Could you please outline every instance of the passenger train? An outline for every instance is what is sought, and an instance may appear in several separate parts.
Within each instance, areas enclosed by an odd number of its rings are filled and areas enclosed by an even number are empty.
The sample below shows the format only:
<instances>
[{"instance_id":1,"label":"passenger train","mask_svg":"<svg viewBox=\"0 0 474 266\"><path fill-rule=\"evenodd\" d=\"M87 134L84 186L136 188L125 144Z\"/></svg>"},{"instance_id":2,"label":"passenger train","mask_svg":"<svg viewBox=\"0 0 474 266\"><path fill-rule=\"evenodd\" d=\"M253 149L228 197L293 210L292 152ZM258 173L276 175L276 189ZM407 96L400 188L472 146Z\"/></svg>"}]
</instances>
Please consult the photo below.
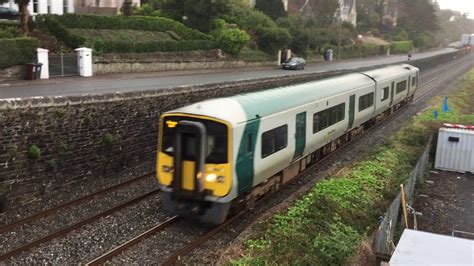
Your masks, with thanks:
<instances>
[{"instance_id":1,"label":"passenger train","mask_svg":"<svg viewBox=\"0 0 474 266\"><path fill-rule=\"evenodd\" d=\"M419 69L410 65L403 64L311 82L222 98L207 100L164 113L160 120L157 165L157 178L162 190L162 203L167 211L175 214L192 217L204 224L216 225L225 221L229 214L253 206L256 200L268 192L272 192L295 177L309 165L317 161L372 125L385 119L404 104L412 100L418 85Z\"/></svg>"}]
</instances>

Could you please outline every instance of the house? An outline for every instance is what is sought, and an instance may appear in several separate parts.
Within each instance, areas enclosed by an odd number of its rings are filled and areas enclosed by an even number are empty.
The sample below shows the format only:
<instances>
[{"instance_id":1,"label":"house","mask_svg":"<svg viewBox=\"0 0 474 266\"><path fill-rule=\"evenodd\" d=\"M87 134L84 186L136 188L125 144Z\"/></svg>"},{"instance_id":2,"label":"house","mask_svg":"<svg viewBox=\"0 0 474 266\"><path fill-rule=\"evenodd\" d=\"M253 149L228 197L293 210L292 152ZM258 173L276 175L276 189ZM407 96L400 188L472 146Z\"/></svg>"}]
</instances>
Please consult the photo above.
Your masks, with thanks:
<instances>
[{"instance_id":1,"label":"house","mask_svg":"<svg viewBox=\"0 0 474 266\"><path fill-rule=\"evenodd\" d=\"M355 26L357 21L356 0L338 0L340 6L336 12L335 17L338 21L348 22ZM298 15L304 12L308 8L316 8L310 4L314 4L311 0L283 0L285 7L289 14L293 14Z\"/></svg>"},{"instance_id":2,"label":"house","mask_svg":"<svg viewBox=\"0 0 474 266\"><path fill-rule=\"evenodd\" d=\"M28 7L29 12L31 15L44 14L57 14L61 15L67 13L74 13L74 7L75 9L74 0L30 0ZM15 4L14 0L9 0L8 2L0 5L4 7L9 7L18 11L19 9L17 4Z\"/></svg>"},{"instance_id":3,"label":"house","mask_svg":"<svg viewBox=\"0 0 474 266\"><path fill-rule=\"evenodd\" d=\"M100 14L105 13L111 15L117 14L124 1L125 0L30 0L29 4L28 9L31 15L42 14L56 14L61 15L67 13L96 13ZM19 11L18 6L13 0L7 1L9 2L0 5L0 6L9 7ZM132 0L132 5L140 6L140 0Z\"/></svg>"}]
</instances>

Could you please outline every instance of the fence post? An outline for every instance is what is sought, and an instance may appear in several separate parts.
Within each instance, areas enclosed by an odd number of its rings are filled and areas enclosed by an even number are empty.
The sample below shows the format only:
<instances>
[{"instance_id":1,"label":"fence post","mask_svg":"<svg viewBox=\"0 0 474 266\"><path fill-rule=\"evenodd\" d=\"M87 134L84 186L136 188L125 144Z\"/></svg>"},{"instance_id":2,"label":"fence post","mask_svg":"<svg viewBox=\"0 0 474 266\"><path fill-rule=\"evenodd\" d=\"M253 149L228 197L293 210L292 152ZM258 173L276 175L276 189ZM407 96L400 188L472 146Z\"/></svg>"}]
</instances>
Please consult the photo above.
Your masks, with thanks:
<instances>
[{"instance_id":1,"label":"fence post","mask_svg":"<svg viewBox=\"0 0 474 266\"><path fill-rule=\"evenodd\" d=\"M49 50L40 48L37 48L37 61L42 64L40 79L49 79L49 60L48 56Z\"/></svg>"}]
</instances>

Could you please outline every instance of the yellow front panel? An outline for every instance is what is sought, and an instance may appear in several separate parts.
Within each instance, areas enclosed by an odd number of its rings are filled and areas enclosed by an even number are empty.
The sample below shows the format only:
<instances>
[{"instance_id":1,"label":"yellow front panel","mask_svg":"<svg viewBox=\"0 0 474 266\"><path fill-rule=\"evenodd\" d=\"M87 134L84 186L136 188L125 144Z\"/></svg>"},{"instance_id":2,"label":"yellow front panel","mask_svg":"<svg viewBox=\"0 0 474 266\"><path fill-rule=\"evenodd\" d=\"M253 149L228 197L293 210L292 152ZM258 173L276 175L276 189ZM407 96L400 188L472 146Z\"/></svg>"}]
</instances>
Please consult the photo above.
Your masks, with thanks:
<instances>
[{"instance_id":1,"label":"yellow front panel","mask_svg":"<svg viewBox=\"0 0 474 266\"><path fill-rule=\"evenodd\" d=\"M227 164L206 164L205 167L206 171L203 178L208 175L213 174L217 176L223 176L224 178L223 182L212 182L204 181L204 187L206 189L212 191L212 196L221 197L227 195L230 191L232 183L231 172L231 167L229 163ZM167 172L163 171L164 167L169 167L170 169L173 165L173 157L169 156L161 151L158 156L157 170L158 180L161 185L170 186L173 178L173 172L171 171ZM189 161L183 161L183 170L182 187L186 190L194 190L194 172L195 162Z\"/></svg>"},{"instance_id":2,"label":"yellow front panel","mask_svg":"<svg viewBox=\"0 0 474 266\"><path fill-rule=\"evenodd\" d=\"M215 121L226 125L228 132L228 163L224 164L205 164L205 173L203 176L204 179L207 175L214 174L218 177L223 177L223 181L219 182L215 181L211 182L205 181L204 186L205 189L212 191L212 196L219 197L225 196L230 192L232 184L232 169L231 165L232 159L232 127L229 123L214 118L184 114L165 114L162 118L166 116L175 116L199 118L199 119ZM173 157L165 153L161 152L161 142L163 134L163 124L160 122L159 135L160 144L157 161L157 175L159 183L166 186L172 185L173 173L172 171L165 172L163 168L172 168L173 164ZM194 162L188 161L183 161L183 177L182 179L183 189L190 190L194 190Z\"/></svg>"}]
</instances>

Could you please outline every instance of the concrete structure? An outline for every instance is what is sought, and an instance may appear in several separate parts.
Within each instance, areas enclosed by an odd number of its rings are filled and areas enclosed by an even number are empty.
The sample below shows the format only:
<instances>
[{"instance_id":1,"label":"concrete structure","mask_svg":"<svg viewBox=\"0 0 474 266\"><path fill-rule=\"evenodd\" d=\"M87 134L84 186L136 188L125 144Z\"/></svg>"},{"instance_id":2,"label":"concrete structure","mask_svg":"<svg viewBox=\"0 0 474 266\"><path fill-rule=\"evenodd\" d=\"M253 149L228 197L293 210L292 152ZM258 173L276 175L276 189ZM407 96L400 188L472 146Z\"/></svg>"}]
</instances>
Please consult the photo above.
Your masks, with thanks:
<instances>
[{"instance_id":1,"label":"concrete structure","mask_svg":"<svg viewBox=\"0 0 474 266\"><path fill-rule=\"evenodd\" d=\"M37 57L38 63L42 63L42 67L40 79L49 79L49 60L48 56L49 50L40 48L37 48Z\"/></svg>"},{"instance_id":2,"label":"concrete structure","mask_svg":"<svg viewBox=\"0 0 474 266\"><path fill-rule=\"evenodd\" d=\"M407 229L405 229L398 244L394 253L391 258L389 263L391 266L420 265L474 265L474 258L473 254L474 250L474 241L472 240L465 239L454 237Z\"/></svg>"}]
</instances>

